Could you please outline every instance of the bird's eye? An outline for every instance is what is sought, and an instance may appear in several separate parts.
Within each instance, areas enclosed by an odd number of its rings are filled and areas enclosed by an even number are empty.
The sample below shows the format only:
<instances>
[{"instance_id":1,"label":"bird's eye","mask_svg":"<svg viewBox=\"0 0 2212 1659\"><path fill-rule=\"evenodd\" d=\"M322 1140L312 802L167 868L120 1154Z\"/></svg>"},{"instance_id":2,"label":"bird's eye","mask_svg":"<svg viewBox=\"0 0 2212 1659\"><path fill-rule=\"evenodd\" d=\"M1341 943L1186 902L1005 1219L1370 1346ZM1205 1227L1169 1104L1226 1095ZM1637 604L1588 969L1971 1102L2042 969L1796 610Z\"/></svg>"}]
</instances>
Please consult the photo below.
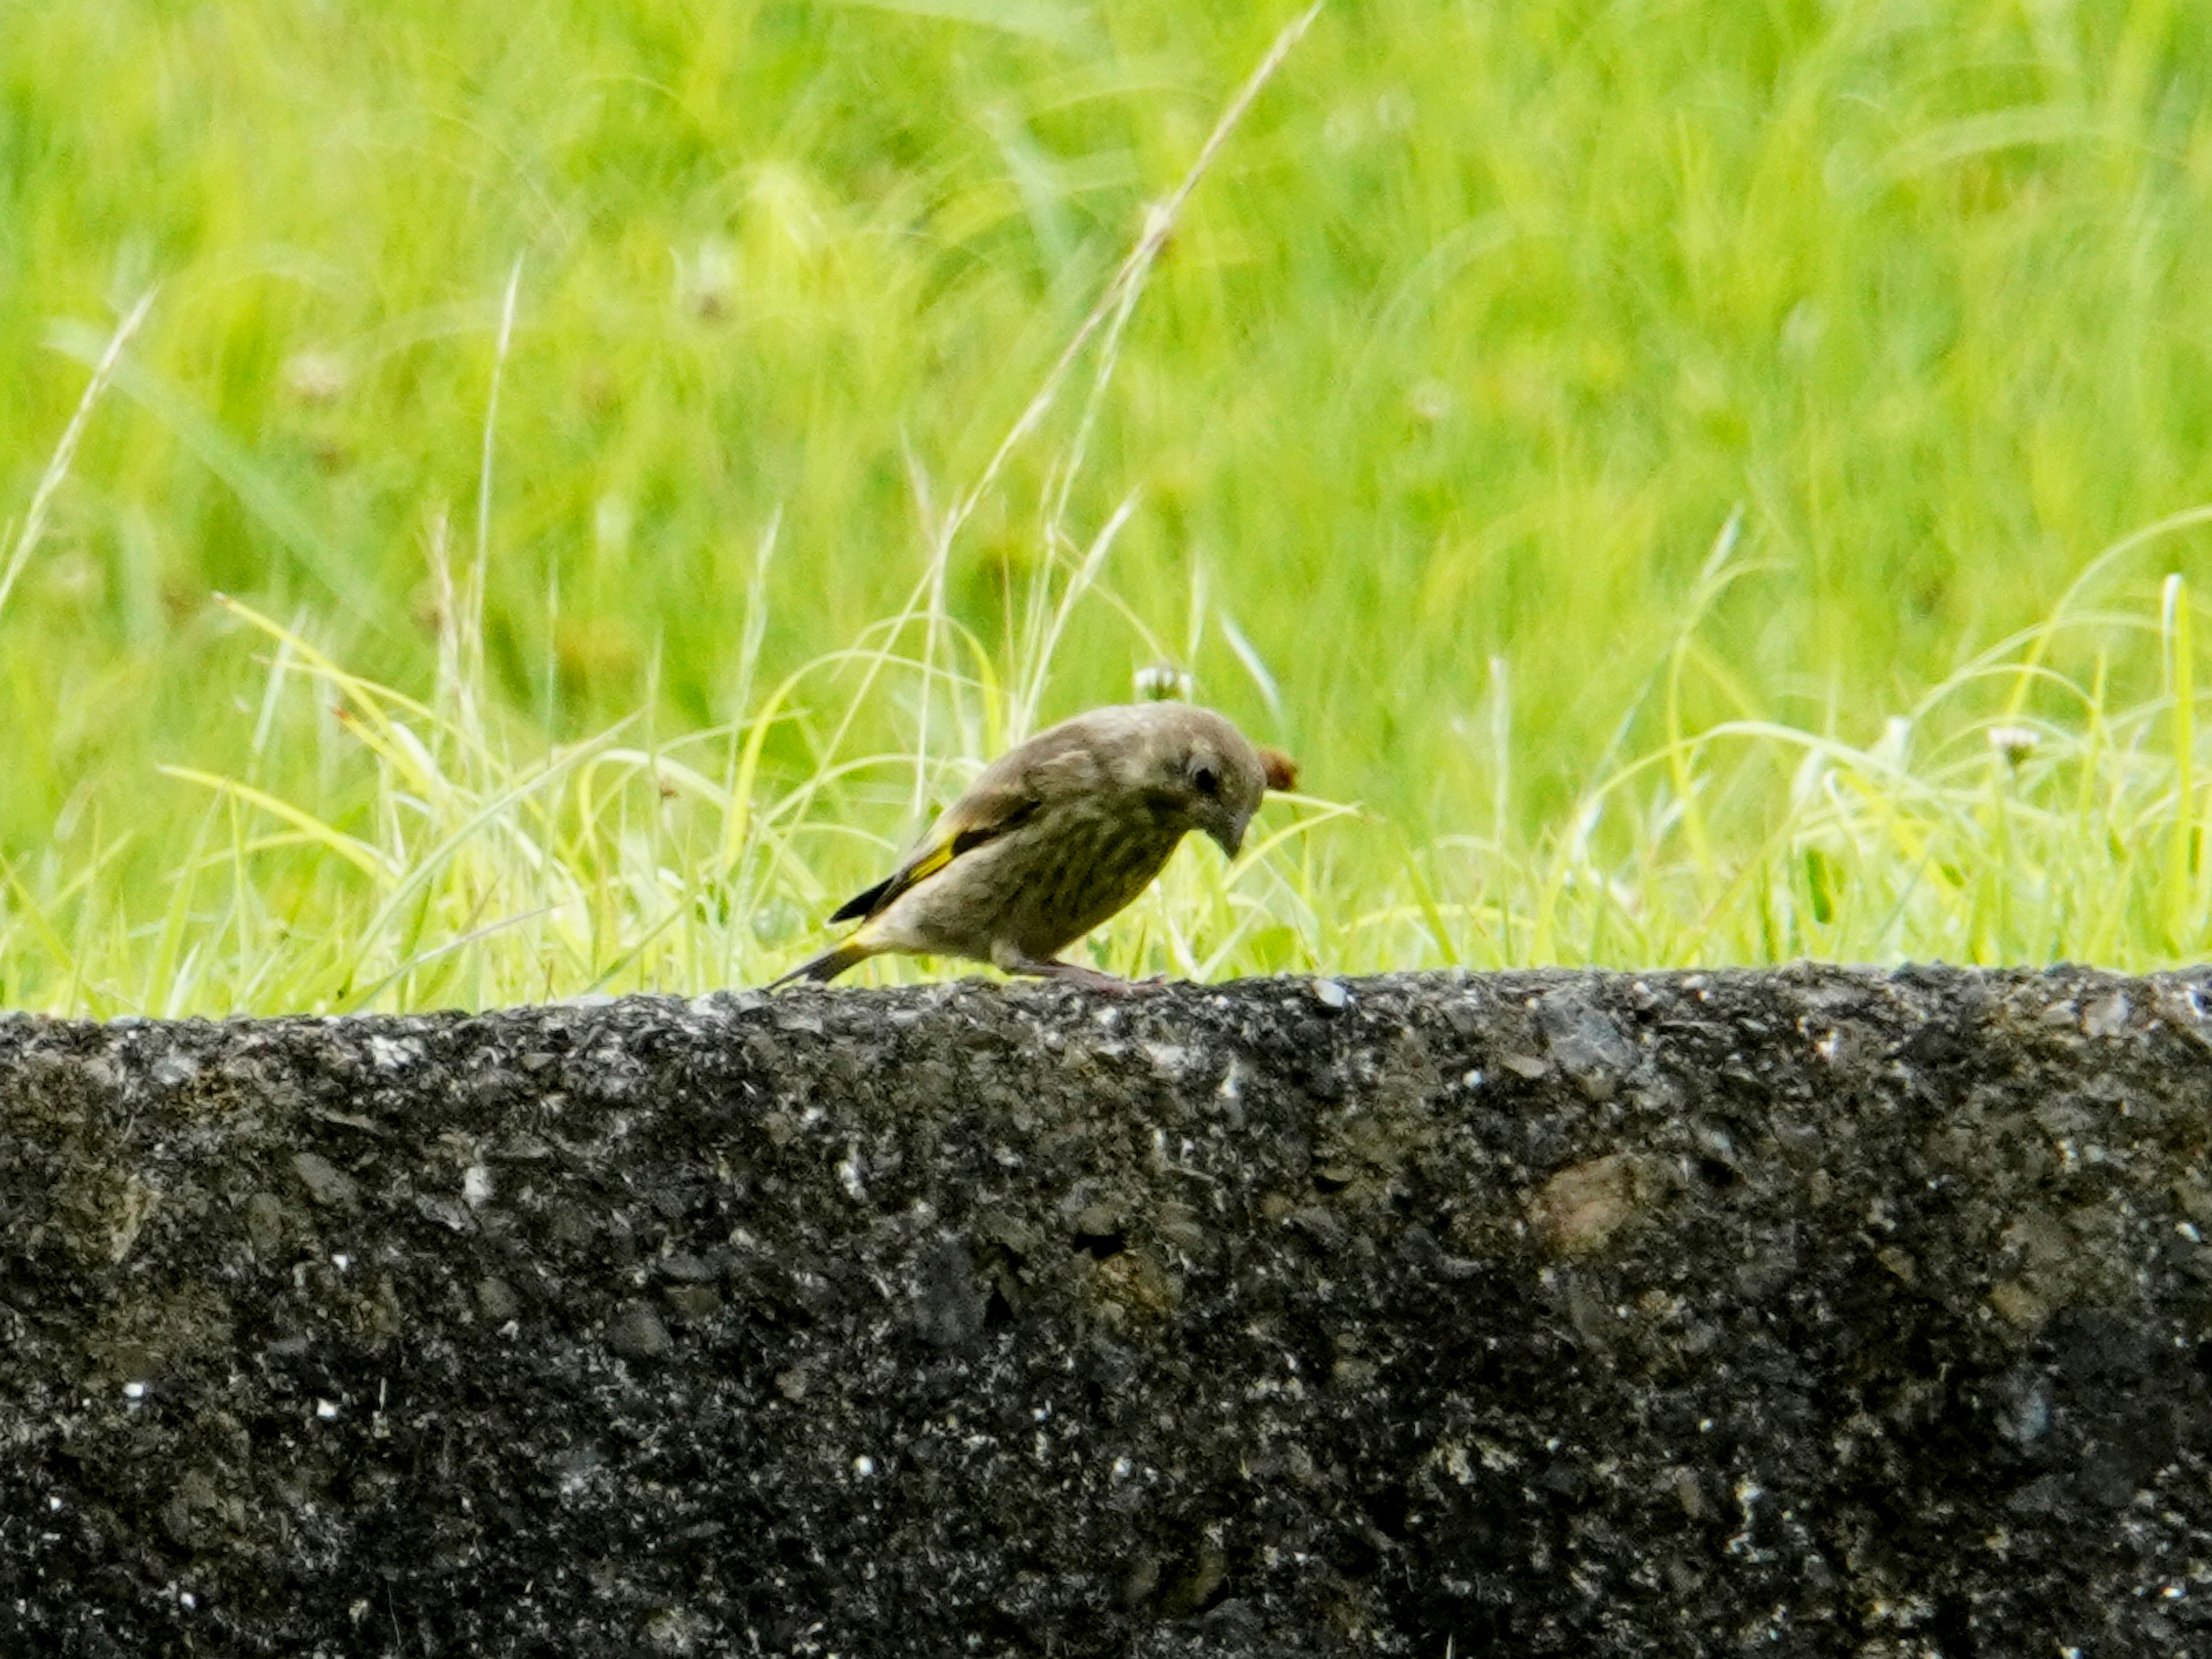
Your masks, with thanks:
<instances>
[{"instance_id":1,"label":"bird's eye","mask_svg":"<svg viewBox=\"0 0 2212 1659\"><path fill-rule=\"evenodd\" d=\"M1192 776L1193 785L1199 793L1210 798L1218 796L1219 788L1219 779L1214 769L1209 766L1201 764L1194 769Z\"/></svg>"}]
</instances>

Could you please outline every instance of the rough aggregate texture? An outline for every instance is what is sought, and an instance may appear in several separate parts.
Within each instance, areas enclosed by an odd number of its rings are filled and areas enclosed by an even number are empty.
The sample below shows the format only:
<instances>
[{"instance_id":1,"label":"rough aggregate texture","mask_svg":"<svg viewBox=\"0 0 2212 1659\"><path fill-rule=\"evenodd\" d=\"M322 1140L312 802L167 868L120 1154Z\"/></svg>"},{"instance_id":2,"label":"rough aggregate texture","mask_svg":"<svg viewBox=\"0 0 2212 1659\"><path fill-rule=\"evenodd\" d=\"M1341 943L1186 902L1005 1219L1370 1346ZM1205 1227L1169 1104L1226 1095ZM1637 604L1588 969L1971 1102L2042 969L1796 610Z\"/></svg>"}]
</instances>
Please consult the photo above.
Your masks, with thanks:
<instances>
[{"instance_id":1,"label":"rough aggregate texture","mask_svg":"<svg viewBox=\"0 0 2212 1659\"><path fill-rule=\"evenodd\" d=\"M164 1024L0 1020L0 1651L9 1654L1577 1655L2183 1655L2212 1651L2212 982L2201 976L1804 969L1683 975L1543 973L1169 987L1133 997L997 986L626 1000L460 1017Z\"/></svg>"}]
</instances>

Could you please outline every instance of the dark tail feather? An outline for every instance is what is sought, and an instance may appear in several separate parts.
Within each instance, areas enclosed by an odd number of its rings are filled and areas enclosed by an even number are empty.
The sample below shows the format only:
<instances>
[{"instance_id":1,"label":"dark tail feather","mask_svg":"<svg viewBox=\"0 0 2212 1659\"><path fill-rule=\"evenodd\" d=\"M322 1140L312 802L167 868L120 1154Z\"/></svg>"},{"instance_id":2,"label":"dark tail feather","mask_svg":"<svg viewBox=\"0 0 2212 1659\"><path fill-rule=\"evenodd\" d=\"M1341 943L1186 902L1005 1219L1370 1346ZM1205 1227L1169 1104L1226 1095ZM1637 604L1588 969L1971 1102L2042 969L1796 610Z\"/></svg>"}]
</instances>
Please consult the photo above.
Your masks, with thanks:
<instances>
[{"instance_id":1,"label":"dark tail feather","mask_svg":"<svg viewBox=\"0 0 2212 1659\"><path fill-rule=\"evenodd\" d=\"M896 873L853 897L838 908L829 919L833 925L870 915L877 906L877 902L898 878Z\"/></svg>"},{"instance_id":2,"label":"dark tail feather","mask_svg":"<svg viewBox=\"0 0 2212 1659\"><path fill-rule=\"evenodd\" d=\"M803 980L816 983L827 983L873 952L849 939L805 962L764 988L774 990L792 982Z\"/></svg>"}]
</instances>

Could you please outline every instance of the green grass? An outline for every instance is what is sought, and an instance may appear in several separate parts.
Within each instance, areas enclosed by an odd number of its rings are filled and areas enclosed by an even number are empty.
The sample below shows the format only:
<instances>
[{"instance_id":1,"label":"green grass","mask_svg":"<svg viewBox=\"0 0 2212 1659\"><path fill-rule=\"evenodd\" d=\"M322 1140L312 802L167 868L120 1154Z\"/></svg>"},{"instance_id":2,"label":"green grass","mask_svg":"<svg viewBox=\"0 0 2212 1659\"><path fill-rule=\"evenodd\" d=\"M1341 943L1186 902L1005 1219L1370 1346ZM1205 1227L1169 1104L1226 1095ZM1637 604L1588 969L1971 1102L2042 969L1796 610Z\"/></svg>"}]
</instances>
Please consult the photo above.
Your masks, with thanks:
<instances>
[{"instance_id":1,"label":"green grass","mask_svg":"<svg viewBox=\"0 0 2212 1659\"><path fill-rule=\"evenodd\" d=\"M2172 4L1905 3L1332 3L1291 51L1150 246L1142 236L1291 13L1044 0L472 7L62 0L0 22L0 1005L106 1013L428 1006L759 981L819 942L817 925L998 747L1170 661L1257 738L1296 753L1311 795L1268 808L1264 843L1228 873L1200 847L1095 945L1103 966L1197 974L1549 962L1665 964L1820 957L2161 964L2207 951L2212 480L2212 12ZM88 376L149 293L75 433Z\"/></svg>"}]
</instances>

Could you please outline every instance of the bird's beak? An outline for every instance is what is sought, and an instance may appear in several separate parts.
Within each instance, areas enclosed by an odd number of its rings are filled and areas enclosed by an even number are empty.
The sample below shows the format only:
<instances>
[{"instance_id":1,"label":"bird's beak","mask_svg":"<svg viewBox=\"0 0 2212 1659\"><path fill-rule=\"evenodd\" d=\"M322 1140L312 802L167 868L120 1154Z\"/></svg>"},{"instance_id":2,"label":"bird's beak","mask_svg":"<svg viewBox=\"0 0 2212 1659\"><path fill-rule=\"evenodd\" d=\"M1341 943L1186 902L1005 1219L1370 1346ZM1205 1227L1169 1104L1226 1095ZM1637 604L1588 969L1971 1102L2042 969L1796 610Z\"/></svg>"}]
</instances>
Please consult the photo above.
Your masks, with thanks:
<instances>
[{"instance_id":1,"label":"bird's beak","mask_svg":"<svg viewBox=\"0 0 2212 1659\"><path fill-rule=\"evenodd\" d=\"M1239 854L1246 824L1241 820L1208 825L1206 832L1221 848L1226 857L1232 860Z\"/></svg>"}]
</instances>

